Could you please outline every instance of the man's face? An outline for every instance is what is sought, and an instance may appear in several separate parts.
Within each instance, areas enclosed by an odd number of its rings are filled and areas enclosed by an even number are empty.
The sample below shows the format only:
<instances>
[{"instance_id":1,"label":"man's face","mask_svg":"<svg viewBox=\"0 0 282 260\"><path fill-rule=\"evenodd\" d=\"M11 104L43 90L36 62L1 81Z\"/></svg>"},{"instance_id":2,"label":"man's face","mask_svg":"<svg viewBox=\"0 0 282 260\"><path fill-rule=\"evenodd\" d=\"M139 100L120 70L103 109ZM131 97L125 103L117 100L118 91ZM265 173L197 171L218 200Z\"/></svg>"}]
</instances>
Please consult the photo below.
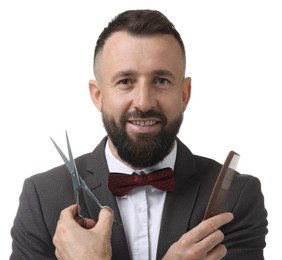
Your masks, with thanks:
<instances>
[{"instance_id":1,"label":"man's face","mask_svg":"<svg viewBox=\"0 0 282 260\"><path fill-rule=\"evenodd\" d=\"M96 81L90 81L90 90L93 101L102 114L104 124L109 136L110 147L115 156L134 168L141 168L150 166L162 160L169 152L173 146L174 142L182 121L183 113L188 103L190 95L190 78L184 79L185 62L179 43L170 35L159 35L140 37L130 35L125 32L117 32L108 38L102 51L97 57L95 66L96 70Z\"/></svg>"}]
</instances>

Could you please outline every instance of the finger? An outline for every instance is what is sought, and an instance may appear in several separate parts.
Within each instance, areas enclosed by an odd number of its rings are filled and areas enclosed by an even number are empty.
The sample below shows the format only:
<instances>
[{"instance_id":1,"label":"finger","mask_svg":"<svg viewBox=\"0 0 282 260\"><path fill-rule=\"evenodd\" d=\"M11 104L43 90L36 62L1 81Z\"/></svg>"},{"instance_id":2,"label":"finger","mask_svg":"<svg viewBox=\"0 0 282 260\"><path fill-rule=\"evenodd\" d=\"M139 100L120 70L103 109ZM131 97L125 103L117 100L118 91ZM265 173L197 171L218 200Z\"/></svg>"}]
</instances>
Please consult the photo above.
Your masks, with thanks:
<instances>
[{"instance_id":1,"label":"finger","mask_svg":"<svg viewBox=\"0 0 282 260\"><path fill-rule=\"evenodd\" d=\"M60 219L69 218L74 218L76 216L77 212L77 208L76 204L72 204L74 205L71 205L68 207L62 210L60 215Z\"/></svg>"},{"instance_id":2,"label":"finger","mask_svg":"<svg viewBox=\"0 0 282 260\"><path fill-rule=\"evenodd\" d=\"M224 234L220 230L216 230L208 236L206 237L202 240L197 243L198 250L206 252L210 252L211 251L216 247L222 242L224 238Z\"/></svg>"},{"instance_id":3,"label":"finger","mask_svg":"<svg viewBox=\"0 0 282 260\"><path fill-rule=\"evenodd\" d=\"M74 219L81 227L85 227L86 226L86 222L85 224L86 221L85 218L78 215L76 215Z\"/></svg>"},{"instance_id":4,"label":"finger","mask_svg":"<svg viewBox=\"0 0 282 260\"><path fill-rule=\"evenodd\" d=\"M62 259L59 253L57 247L55 250L55 255L57 260L58 260Z\"/></svg>"},{"instance_id":5,"label":"finger","mask_svg":"<svg viewBox=\"0 0 282 260\"><path fill-rule=\"evenodd\" d=\"M225 246L221 244L218 245L211 250L208 254L206 260L212 260L221 259L226 256L227 252L227 250Z\"/></svg>"},{"instance_id":6,"label":"finger","mask_svg":"<svg viewBox=\"0 0 282 260\"><path fill-rule=\"evenodd\" d=\"M113 213L110 209L106 208L103 208L100 212L98 218L98 220L95 226L95 229L102 235L111 235L112 226L114 217Z\"/></svg>"},{"instance_id":7,"label":"finger","mask_svg":"<svg viewBox=\"0 0 282 260\"><path fill-rule=\"evenodd\" d=\"M232 221L233 219L233 214L231 213L223 213L218 215L217 215L206 220L201 223L193 229L191 230L187 233L185 235L189 236L190 239L192 243L196 243L200 241L218 229L222 226Z\"/></svg>"},{"instance_id":8,"label":"finger","mask_svg":"<svg viewBox=\"0 0 282 260\"><path fill-rule=\"evenodd\" d=\"M85 218L84 221L85 226L83 226L87 229L90 229L94 227L96 225L96 221L95 221L91 219Z\"/></svg>"},{"instance_id":9,"label":"finger","mask_svg":"<svg viewBox=\"0 0 282 260\"><path fill-rule=\"evenodd\" d=\"M233 214L231 213L223 213L218 215L217 215L204 221L203 220L201 227L199 224L199 235L203 238L208 235L210 234L224 225L232 221L233 219Z\"/></svg>"}]
</instances>

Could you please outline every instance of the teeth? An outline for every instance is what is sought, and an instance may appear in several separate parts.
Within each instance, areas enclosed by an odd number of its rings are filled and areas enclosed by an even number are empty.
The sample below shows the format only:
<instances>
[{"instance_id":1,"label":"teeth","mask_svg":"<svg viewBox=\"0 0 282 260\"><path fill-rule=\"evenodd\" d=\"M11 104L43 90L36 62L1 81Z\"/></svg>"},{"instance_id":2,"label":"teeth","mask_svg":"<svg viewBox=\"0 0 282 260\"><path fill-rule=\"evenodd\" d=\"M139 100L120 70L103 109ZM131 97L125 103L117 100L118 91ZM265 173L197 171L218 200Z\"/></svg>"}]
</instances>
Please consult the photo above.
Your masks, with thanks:
<instances>
[{"instance_id":1,"label":"teeth","mask_svg":"<svg viewBox=\"0 0 282 260\"><path fill-rule=\"evenodd\" d=\"M156 124L157 122L158 121L151 120L149 121L132 121L132 124L140 126L152 126Z\"/></svg>"}]
</instances>

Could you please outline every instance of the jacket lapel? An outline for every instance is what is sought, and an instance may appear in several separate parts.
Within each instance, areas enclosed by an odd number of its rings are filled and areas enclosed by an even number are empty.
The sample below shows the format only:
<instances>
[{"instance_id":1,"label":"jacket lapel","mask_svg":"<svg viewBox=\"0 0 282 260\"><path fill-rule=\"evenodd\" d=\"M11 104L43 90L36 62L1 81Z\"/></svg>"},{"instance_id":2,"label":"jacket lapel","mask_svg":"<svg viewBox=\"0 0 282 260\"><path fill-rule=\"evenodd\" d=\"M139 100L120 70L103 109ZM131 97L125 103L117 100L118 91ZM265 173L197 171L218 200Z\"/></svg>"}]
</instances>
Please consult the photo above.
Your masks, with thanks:
<instances>
[{"instance_id":1,"label":"jacket lapel","mask_svg":"<svg viewBox=\"0 0 282 260\"><path fill-rule=\"evenodd\" d=\"M188 229L190 220L193 210L198 194L200 183L188 178L195 173L195 163L192 154L187 147L182 144L178 139L177 142L177 157L174 170L175 178L175 190L172 192L168 192L166 198L163 213L161 226L158 245L157 259L161 259L165 254L170 246L178 240Z\"/></svg>"}]
</instances>

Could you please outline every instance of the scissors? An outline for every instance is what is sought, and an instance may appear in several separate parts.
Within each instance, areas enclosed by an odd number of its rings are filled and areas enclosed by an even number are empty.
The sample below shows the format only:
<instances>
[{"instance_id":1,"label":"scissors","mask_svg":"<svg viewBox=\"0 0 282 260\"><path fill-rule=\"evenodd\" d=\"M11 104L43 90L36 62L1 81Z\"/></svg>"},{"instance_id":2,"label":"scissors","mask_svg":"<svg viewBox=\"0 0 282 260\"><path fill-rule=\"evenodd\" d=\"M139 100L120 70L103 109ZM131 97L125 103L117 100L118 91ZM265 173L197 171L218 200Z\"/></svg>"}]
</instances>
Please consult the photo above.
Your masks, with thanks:
<instances>
[{"instance_id":1,"label":"scissors","mask_svg":"<svg viewBox=\"0 0 282 260\"><path fill-rule=\"evenodd\" d=\"M86 192L95 202L99 207L101 209L106 208L113 212L111 208L107 206L103 206L94 194L93 194L79 174L74 160L73 157L70 145L68 135L66 130L66 138L68 151L69 159L68 159L59 147L51 137L51 139L56 149L60 155L64 162L70 174L74 191L75 201L77 208L77 212L76 221L82 225L80 226L86 227L86 222L84 217L80 214L80 210L79 191L82 190ZM122 224L120 224L114 220L114 223L121 225Z\"/></svg>"}]
</instances>

